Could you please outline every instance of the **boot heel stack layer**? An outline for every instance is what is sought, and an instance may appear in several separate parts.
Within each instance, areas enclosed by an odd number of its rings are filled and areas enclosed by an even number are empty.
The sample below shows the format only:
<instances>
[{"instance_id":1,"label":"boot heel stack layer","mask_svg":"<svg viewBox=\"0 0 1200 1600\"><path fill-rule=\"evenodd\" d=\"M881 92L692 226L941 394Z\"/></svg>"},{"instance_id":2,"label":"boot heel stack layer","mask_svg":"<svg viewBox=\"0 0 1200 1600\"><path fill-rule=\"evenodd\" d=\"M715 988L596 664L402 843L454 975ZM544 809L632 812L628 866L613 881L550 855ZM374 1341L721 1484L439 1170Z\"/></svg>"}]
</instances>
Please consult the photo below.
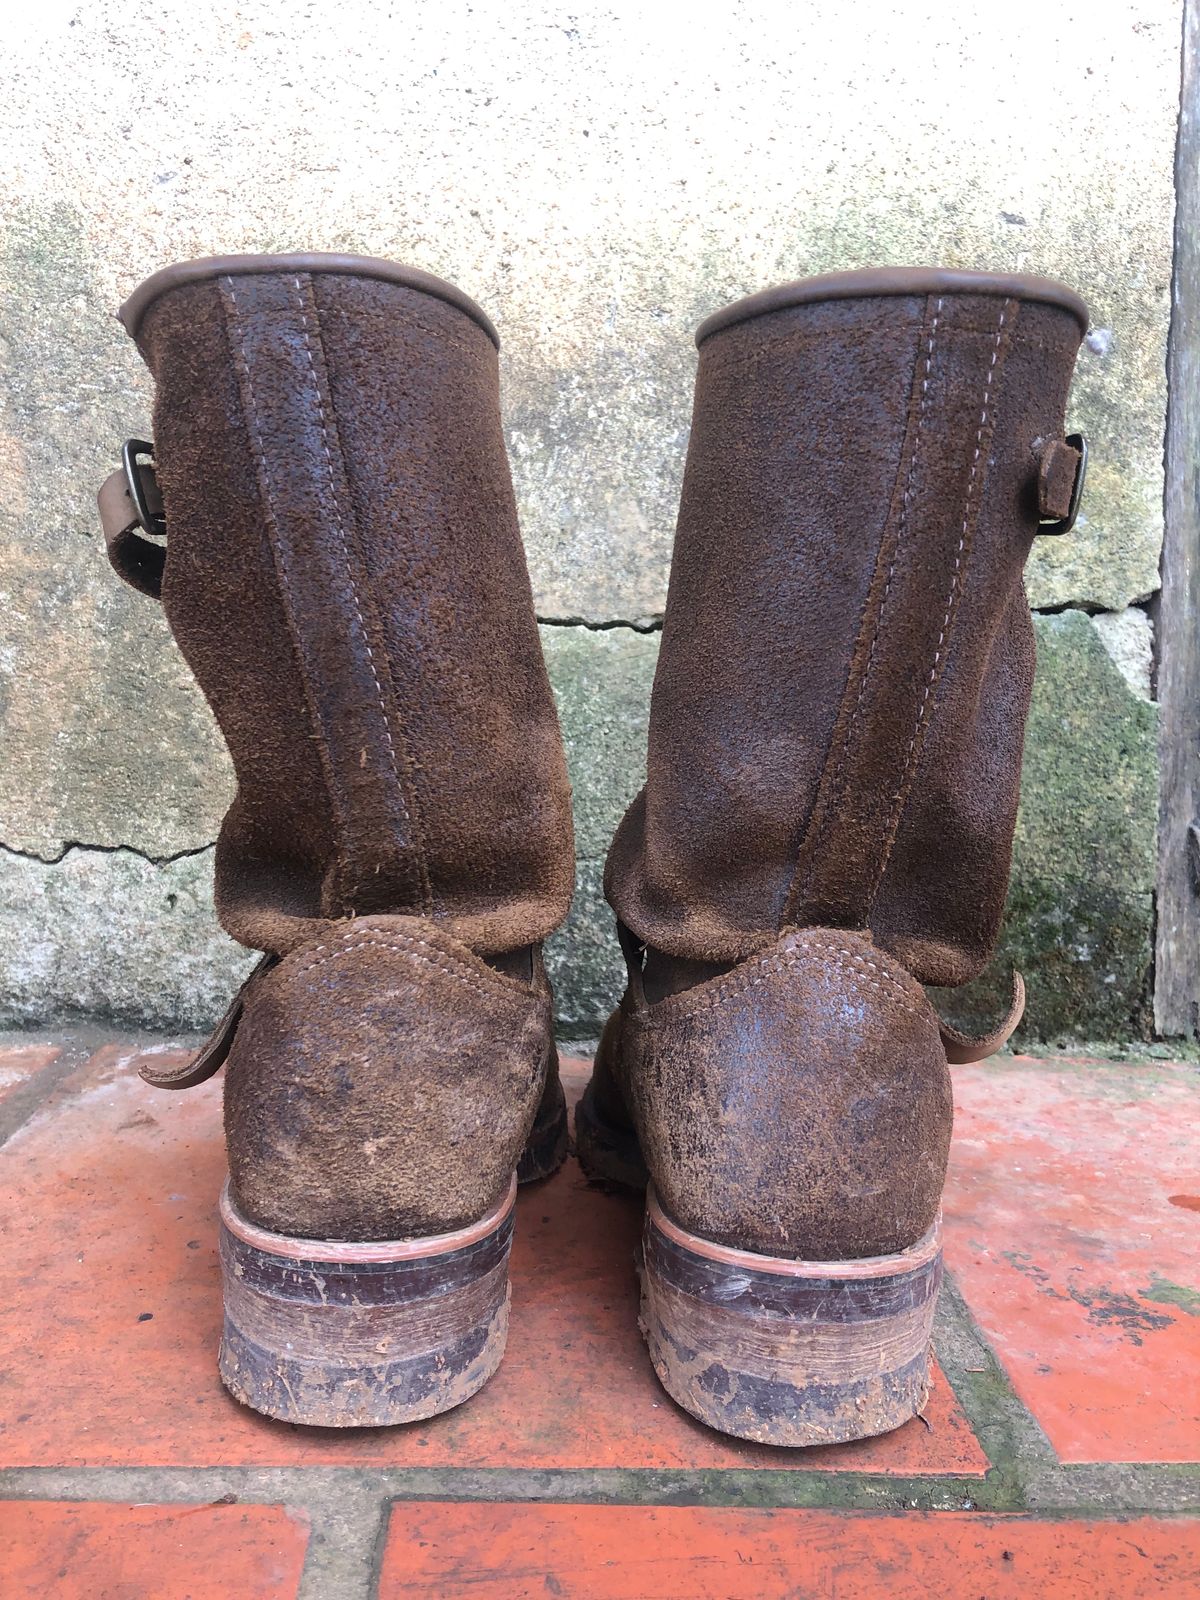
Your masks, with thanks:
<instances>
[{"instance_id":1,"label":"boot heel stack layer","mask_svg":"<svg viewBox=\"0 0 1200 1600\"><path fill-rule=\"evenodd\" d=\"M506 1345L510 1291L508 1278L516 1179L501 1204L479 1222L452 1233L411 1240L375 1242L341 1242L293 1238L260 1228L241 1215L226 1184L220 1200L220 1252L224 1299L220 1370L225 1385L238 1400L267 1415L287 1422L332 1427L389 1425L424 1419L455 1407L476 1393L496 1370Z\"/></svg>"},{"instance_id":2,"label":"boot heel stack layer","mask_svg":"<svg viewBox=\"0 0 1200 1600\"><path fill-rule=\"evenodd\" d=\"M931 1329L942 1273L940 1221L912 1248L898 1254L852 1261L805 1262L765 1256L716 1244L685 1231L664 1214L652 1190L648 1193L641 1262L641 1324L655 1369L667 1392L689 1413L724 1433L773 1445L798 1446L834 1443L891 1431L921 1411L928 1396Z\"/></svg>"}]
</instances>

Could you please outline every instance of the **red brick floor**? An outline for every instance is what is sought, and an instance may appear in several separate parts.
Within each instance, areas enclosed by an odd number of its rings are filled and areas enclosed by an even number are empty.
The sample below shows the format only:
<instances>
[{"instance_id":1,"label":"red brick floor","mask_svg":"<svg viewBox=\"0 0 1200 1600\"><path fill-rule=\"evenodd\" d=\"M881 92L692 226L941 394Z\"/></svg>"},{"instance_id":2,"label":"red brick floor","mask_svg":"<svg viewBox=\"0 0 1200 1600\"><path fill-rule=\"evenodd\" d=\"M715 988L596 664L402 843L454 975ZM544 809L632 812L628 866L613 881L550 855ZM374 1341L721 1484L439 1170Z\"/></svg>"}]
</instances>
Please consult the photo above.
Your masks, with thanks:
<instances>
[{"instance_id":1,"label":"red brick floor","mask_svg":"<svg viewBox=\"0 0 1200 1600\"><path fill-rule=\"evenodd\" d=\"M53 1597L57 1600L152 1600L182 1600L290 1600L297 1594L307 1542L307 1529L299 1519L274 1506L143 1505L25 1501L0 1503L0 1595Z\"/></svg>"},{"instance_id":2,"label":"red brick floor","mask_svg":"<svg viewBox=\"0 0 1200 1600\"><path fill-rule=\"evenodd\" d=\"M1200 1456L1200 1141L1196 1068L1182 1067L1142 1073L1082 1064L1004 1063L958 1070L954 1175L946 1197L947 1261L1018 1393L1065 1462L1189 1462Z\"/></svg>"},{"instance_id":3,"label":"red brick floor","mask_svg":"<svg viewBox=\"0 0 1200 1600\"><path fill-rule=\"evenodd\" d=\"M641 1207L633 1197L608 1196L588 1186L572 1161L547 1185L521 1192L513 1267L512 1334L501 1373L471 1405L408 1430L299 1431L263 1418L233 1402L219 1382L213 1357L222 1323L214 1205L225 1167L220 1136L220 1082L172 1096L146 1089L127 1053L98 1051L67 1099L26 1126L7 1146L14 1239L19 1240L18 1294L0 1307L0 1338L14 1354L2 1390L39 1398L0 1422L0 1466L285 1465L294 1464L556 1468L609 1467L701 1468L758 1465L912 1474L983 1473L988 1463L946 1381L940 1377L927 1416L885 1439L805 1454L736 1445L694 1423L665 1397L651 1371L638 1333L633 1254ZM57 1323L73 1330L70 1341L33 1341L27 1331ZM181 1370L190 1374L186 1400L177 1382Z\"/></svg>"},{"instance_id":4,"label":"red brick floor","mask_svg":"<svg viewBox=\"0 0 1200 1600\"><path fill-rule=\"evenodd\" d=\"M946 1210L948 1268L967 1309L947 1297L938 1377L927 1414L885 1439L798 1453L738 1444L694 1425L656 1386L637 1330L633 1254L639 1203L588 1188L574 1163L519 1199L510 1347L497 1379L460 1411L408 1429L345 1433L289 1429L238 1407L218 1384L215 1356L220 1317L214 1204L223 1173L218 1082L177 1096L150 1089L136 1077L137 1050L114 1041L75 1059L40 1041L0 1051L0 1086L47 1087L0 1152L0 1228L9 1262L0 1309L0 1496L0 1600L36 1595L523 1595L609 1596L872 1595L1198 1595L1196 1525L1178 1516L1200 1507L1200 1375L1200 1082L1194 1068L1005 1060L956 1072L957 1132ZM1055 1516L1012 1516L1040 1503Z\"/></svg>"},{"instance_id":5,"label":"red brick floor","mask_svg":"<svg viewBox=\"0 0 1200 1600\"><path fill-rule=\"evenodd\" d=\"M426 1503L395 1506L390 1522L379 1590L381 1600L437 1595L443 1600L503 1600L550 1595L566 1600L778 1600L788 1597L829 1596L833 1600L922 1600L952 1594L998 1600L1119 1595L1126 1599L1200 1593L1200 1520L1052 1521L955 1513L890 1515L802 1510Z\"/></svg>"}]
</instances>

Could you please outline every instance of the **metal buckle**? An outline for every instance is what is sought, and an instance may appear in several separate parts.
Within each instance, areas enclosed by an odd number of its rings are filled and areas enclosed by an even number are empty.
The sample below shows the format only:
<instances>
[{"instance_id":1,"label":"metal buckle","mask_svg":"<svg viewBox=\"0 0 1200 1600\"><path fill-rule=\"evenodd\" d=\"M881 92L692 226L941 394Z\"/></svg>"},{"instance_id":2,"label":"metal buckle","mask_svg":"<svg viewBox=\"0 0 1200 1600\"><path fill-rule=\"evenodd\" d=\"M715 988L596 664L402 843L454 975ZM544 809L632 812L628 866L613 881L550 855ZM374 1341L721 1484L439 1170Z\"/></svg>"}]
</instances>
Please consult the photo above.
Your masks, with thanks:
<instances>
[{"instance_id":1,"label":"metal buckle","mask_svg":"<svg viewBox=\"0 0 1200 1600\"><path fill-rule=\"evenodd\" d=\"M1063 518L1039 521L1038 536L1055 536L1069 533L1076 522L1085 483L1088 460L1088 448L1086 436L1080 432L1066 436L1066 443L1079 452L1079 460L1072 488L1067 514Z\"/></svg>"},{"instance_id":2,"label":"metal buckle","mask_svg":"<svg viewBox=\"0 0 1200 1600\"><path fill-rule=\"evenodd\" d=\"M128 493L136 514L138 523L146 533L163 537L167 533L165 515L151 511L142 475L142 464L139 458L144 456L153 462L154 447L152 442L138 439L128 439L122 447L122 460Z\"/></svg>"}]
</instances>

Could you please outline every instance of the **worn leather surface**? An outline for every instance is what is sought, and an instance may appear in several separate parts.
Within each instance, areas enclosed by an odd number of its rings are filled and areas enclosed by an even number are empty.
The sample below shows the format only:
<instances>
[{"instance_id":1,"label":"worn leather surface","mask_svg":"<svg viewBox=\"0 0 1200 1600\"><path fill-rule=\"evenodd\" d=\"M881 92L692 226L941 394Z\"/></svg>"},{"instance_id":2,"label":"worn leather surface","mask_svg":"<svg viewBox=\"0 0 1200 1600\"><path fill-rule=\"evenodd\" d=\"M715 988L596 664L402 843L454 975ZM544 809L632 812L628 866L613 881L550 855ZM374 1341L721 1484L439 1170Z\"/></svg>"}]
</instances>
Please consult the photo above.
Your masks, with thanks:
<instances>
[{"instance_id":1,"label":"worn leather surface","mask_svg":"<svg viewBox=\"0 0 1200 1600\"><path fill-rule=\"evenodd\" d=\"M251 986L226 1068L225 1109L231 1180L242 1213L273 1231L321 1239L397 1239L447 1231L477 1220L504 1196L555 1062L549 987L539 960L532 985L498 973L453 938L419 919L375 915L338 926L293 951Z\"/></svg>"},{"instance_id":2,"label":"worn leather surface","mask_svg":"<svg viewBox=\"0 0 1200 1600\"><path fill-rule=\"evenodd\" d=\"M254 977L208 1056L182 1076L192 1082L228 1049L227 1134L234 1184L247 1217L277 1231L335 1239L439 1231L477 1219L509 1183L553 1058L548 995L537 946L567 912L574 877L570 798L559 728L543 662L501 430L495 330L459 290L407 270L330 256L186 263L135 294L129 319L155 380L155 466L168 528L160 599L173 633L215 712L233 758L238 788L217 840L215 898L221 924L242 943L282 959Z\"/></svg>"},{"instance_id":3,"label":"worn leather surface","mask_svg":"<svg viewBox=\"0 0 1200 1600\"><path fill-rule=\"evenodd\" d=\"M812 928L786 933L768 949L728 972L650 1007L640 1002L634 985L606 1034L596 1087L597 1109L612 1121L617 1090L628 1106L661 1203L677 1223L707 1239L778 1257L824 1260L892 1253L914 1243L936 1218L946 1166L952 1119L951 1089L936 1018L918 982L862 935Z\"/></svg>"},{"instance_id":4,"label":"worn leather surface","mask_svg":"<svg viewBox=\"0 0 1200 1600\"><path fill-rule=\"evenodd\" d=\"M685 1226L709 1238L777 1255L851 1258L910 1246L934 1218L951 1124L944 1049L921 984L962 984L989 961L1005 900L1035 650L1021 573L1041 516L1068 499L1077 453L1062 446L1066 394L1087 313L1071 290L1026 278L870 273L783 287L720 312L702 327L695 405L650 723L646 784L620 825L607 862L606 894L629 933L631 987L598 1066L594 1103L615 1120L628 1105L664 1206ZM980 1052L992 1041L954 1038L954 1052Z\"/></svg>"},{"instance_id":5,"label":"worn leather surface","mask_svg":"<svg viewBox=\"0 0 1200 1600\"><path fill-rule=\"evenodd\" d=\"M1042 452L1062 435L1065 398L1082 327L1065 306L979 293L808 301L725 327L704 340L649 733L647 783L620 826L607 863L606 891L620 918L645 942L678 958L735 962L769 945L784 926L822 924L869 930L925 983L961 984L987 963L1004 901L1035 646L1020 573L1037 528Z\"/></svg>"},{"instance_id":6,"label":"worn leather surface","mask_svg":"<svg viewBox=\"0 0 1200 1600\"><path fill-rule=\"evenodd\" d=\"M379 911L424 915L483 954L535 944L566 915L573 879L569 791L557 721L540 649L500 425L496 349L484 329L445 300L396 284L329 273L254 274L188 283L163 293L142 313L138 343L156 379L155 460L169 530L162 599L169 624L218 717L234 761L239 790L217 841L216 903L224 927L245 944L281 954L320 934L327 920Z\"/></svg>"}]
</instances>

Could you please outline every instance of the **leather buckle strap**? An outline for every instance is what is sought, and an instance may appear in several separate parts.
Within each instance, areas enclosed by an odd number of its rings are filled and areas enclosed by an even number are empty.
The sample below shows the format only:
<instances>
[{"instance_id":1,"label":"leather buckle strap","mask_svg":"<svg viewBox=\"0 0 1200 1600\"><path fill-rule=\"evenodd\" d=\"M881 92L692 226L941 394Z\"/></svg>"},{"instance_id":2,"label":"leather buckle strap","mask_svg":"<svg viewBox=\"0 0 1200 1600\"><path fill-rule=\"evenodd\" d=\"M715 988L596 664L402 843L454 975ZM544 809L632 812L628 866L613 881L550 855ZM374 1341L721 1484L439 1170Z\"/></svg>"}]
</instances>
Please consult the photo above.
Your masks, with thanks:
<instances>
[{"instance_id":1,"label":"leather buckle strap","mask_svg":"<svg viewBox=\"0 0 1200 1600\"><path fill-rule=\"evenodd\" d=\"M153 446L148 440L129 439L122 448L122 465L105 480L98 494L98 507L110 562L119 575L134 588L156 599L160 597L166 557L164 547L153 540L165 536L166 528L162 499L152 464Z\"/></svg>"},{"instance_id":2,"label":"leather buckle strap","mask_svg":"<svg viewBox=\"0 0 1200 1600\"><path fill-rule=\"evenodd\" d=\"M1038 534L1055 536L1067 533L1075 526L1086 478L1088 451L1087 438L1080 432L1051 443L1042 454L1038 475L1038 503L1039 519Z\"/></svg>"},{"instance_id":3,"label":"leather buckle strap","mask_svg":"<svg viewBox=\"0 0 1200 1600\"><path fill-rule=\"evenodd\" d=\"M1024 1013L1026 996L1024 982L1020 973L1014 970L1012 974L1012 989L1009 1010L993 1030L986 1034L970 1035L960 1031L938 1017L939 1031L948 1062L952 1064L970 1064L986 1059L1001 1049L1011 1036L1020 1022Z\"/></svg>"},{"instance_id":4,"label":"leather buckle strap","mask_svg":"<svg viewBox=\"0 0 1200 1600\"><path fill-rule=\"evenodd\" d=\"M160 1068L150 1059L139 1069L140 1078L155 1087L172 1090L186 1089L204 1082L213 1076L225 1062L231 1049L244 1008L245 1002L253 984L276 965L280 958L271 952L260 958L234 996L228 1008L199 1052L180 1066Z\"/></svg>"}]
</instances>

